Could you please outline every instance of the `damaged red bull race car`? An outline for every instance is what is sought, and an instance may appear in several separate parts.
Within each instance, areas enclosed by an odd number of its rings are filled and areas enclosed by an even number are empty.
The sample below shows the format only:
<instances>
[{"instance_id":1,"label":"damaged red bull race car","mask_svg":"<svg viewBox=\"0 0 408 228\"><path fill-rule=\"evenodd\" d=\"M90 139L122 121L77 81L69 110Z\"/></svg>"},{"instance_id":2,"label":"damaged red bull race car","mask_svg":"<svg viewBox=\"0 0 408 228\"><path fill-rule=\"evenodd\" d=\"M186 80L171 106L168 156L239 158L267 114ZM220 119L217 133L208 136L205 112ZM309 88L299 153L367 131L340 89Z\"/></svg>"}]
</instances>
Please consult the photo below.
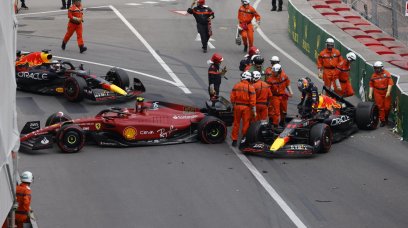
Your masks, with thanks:
<instances>
[{"instance_id":1,"label":"damaged red bull race car","mask_svg":"<svg viewBox=\"0 0 408 228\"><path fill-rule=\"evenodd\" d=\"M52 95L62 95L68 100L72 102L78 102L84 99L98 102L105 101L116 101L127 100L145 92L144 86L139 79L134 78L131 85L129 77L124 70L117 68L110 69L105 76L96 76L84 70L82 64L79 68L74 67L71 62L58 60L56 61L51 61L52 55L48 53L48 49L41 52L37 52L21 54L17 53L16 68L16 77L17 89L30 92Z\"/></svg>"},{"instance_id":2,"label":"damaged red bull race car","mask_svg":"<svg viewBox=\"0 0 408 228\"><path fill-rule=\"evenodd\" d=\"M93 142L100 146L109 147L126 147L160 145L195 142L199 140L204 143L212 144L224 142L227 134L227 126L232 125L232 107L229 101L221 97L218 101L207 101L206 108L200 108L158 101L145 102L143 98L138 97L135 108L111 108L102 110L95 117L76 119L72 120L69 116L61 112L54 113L47 120L44 128L40 129L40 121L34 121L26 123L21 133L21 149L30 150L37 150L51 148L55 142L63 153L72 153L80 151L86 142Z\"/></svg>"},{"instance_id":3,"label":"damaged red bull race car","mask_svg":"<svg viewBox=\"0 0 408 228\"><path fill-rule=\"evenodd\" d=\"M264 122L256 122L251 125L247 133L246 143L240 146L241 151L245 153L276 158L289 157L310 157L316 154L329 152L333 142L338 142L348 137L359 129L368 130L376 129L378 122L378 107L372 102L360 102L356 107L352 104L332 91L324 87L325 95L320 95L319 100L320 100L319 107L314 107L314 113L312 117L287 117L285 127L274 127L268 123Z\"/></svg>"}]
</instances>

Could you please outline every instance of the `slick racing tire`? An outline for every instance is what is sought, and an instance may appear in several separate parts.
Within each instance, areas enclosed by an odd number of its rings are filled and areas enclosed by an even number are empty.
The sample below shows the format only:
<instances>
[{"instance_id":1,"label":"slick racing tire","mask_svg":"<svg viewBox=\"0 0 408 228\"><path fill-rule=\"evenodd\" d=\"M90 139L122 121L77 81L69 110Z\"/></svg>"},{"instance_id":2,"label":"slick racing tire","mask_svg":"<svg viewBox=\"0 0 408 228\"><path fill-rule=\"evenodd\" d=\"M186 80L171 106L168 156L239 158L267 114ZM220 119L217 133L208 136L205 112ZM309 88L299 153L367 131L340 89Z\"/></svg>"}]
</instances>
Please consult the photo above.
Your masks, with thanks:
<instances>
[{"instance_id":1,"label":"slick racing tire","mask_svg":"<svg viewBox=\"0 0 408 228\"><path fill-rule=\"evenodd\" d=\"M220 143L224 142L227 134L227 129L226 125L223 121L218 118L211 116L207 116L199 122L198 127L198 136L200 140L202 143L213 144Z\"/></svg>"},{"instance_id":2,"label":"slick racing tire","mask_svg":"<svg viewBox=\"0 0 408 228\"><path fill-rule=\"evenodd\" d=\"M86 83L85 79L76 76L72 76L68 78L67 78L64 83L64 97L68 100L72 102L78 102L83 100L84 98L84 88L87 87L87 83Z\"/></svg>"},{"instance_id":3,"label":"slick racing tire","mask_svg":"<svg viewBox=\"0 0 408 228\"><path fill-rule=\"evenodd\" d=\"M377 106L376 106L374 102L360 102L357 106L356 110L355 121L355 122L359 129L367 130L371 130L376 129L379 121L379 111Z\"/></svg>"},{"instance_id":4,"label":"slick racing tire","mask_svg":"<svg viewBox=\"0 0 408 228\"><path fill-rule=\"evenodd\" d=\"M58 112L54 113L47 118L45 125L47 127L52 125L55 124L63 122L72 120L72 118L68 115L62 112Z\"/></svg>"},{"instance_id":5,"label":"slick racing tire","mask_svg":"<svg viewBox=\"0 0 408 228\"><path fill-rule=\"evenodd\" d=\"M67 153L75 153L79 151L83 148L85 141L85 136L84 132L80 126L73 124L66 124L61 127L56 136L56 139L58 147L60 148L62 152Z\"/></svg>"},{"instance_id":6,"label":"slick racing tire","mask_svg":"<svg viewBox=\"0 0 408 228\"><path fill-rule=\"evenodd\" d=\"M333 138L332 132L330 127L326 124L322 123L319 123L311 127L309 138L309 145L313 146L315 148L315 152L318 153L325 153L329 152L330 149L332 144Z\"/></svg>"},{"instance_id":7,"label":"slick racing tire","mask_svg":"<svg viewBox=\"0 0 408 228\"><path fill-rule=\"evenodd\" d=\"M264 133L268 130L267 127L269 126L261 121L257 121L257 122L252 123L248 129L246 136L246 139L248 143L265 142Z\"/></svg>"},{"instance_id":8,"label":"slick racing tire","mask_svg":"<svg viewBox=\"0 0 408 228\"><path fill-rule=\"evenodd\" d=\"M106 80L119 87L125 90L127 86L128 88L129 86L129 78L128 74L124 70L117 68L112 68L108 73L107 71Z\"/></svg>"}]
</instances>

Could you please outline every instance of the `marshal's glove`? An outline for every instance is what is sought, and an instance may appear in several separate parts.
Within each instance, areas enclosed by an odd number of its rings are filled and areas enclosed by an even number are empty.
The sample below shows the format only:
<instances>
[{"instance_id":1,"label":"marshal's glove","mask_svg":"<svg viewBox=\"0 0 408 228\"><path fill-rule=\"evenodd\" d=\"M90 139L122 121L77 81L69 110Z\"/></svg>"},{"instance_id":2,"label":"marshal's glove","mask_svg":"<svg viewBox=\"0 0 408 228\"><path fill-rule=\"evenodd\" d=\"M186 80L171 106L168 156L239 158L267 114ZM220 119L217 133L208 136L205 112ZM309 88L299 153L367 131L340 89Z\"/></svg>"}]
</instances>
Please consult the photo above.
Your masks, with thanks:
<instances>
[{"instance_id":1,"label":"marshal's glove","mask_svg":"<svg viewBox=\"0 0 408 228\"><path fill-rule=\"evenodd\" d=\"M318 76L321 80L323 77L323 71L324 70L320 69L318 71Z\"/></svg>"}]
</instances>

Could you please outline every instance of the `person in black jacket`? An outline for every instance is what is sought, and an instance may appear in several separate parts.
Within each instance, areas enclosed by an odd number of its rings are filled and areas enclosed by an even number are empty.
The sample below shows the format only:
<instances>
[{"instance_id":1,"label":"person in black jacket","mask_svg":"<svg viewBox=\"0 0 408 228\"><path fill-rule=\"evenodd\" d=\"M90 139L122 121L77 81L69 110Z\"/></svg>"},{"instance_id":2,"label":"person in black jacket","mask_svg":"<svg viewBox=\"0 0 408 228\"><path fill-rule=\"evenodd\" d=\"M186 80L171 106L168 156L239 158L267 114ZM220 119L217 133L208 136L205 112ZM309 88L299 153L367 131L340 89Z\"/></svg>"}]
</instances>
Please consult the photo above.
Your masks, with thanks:
<instances>
[{"instance_id":1,"label":"person in black jacket","mask_svg":"<svg viewBox=\"0 0 408 228\"><path fill-rule=\"evenodd\" d=\"M299 114L304 118L309 118L313 116L313 105L317 106L319 99L318 89L314 84L309 77L305 77L307 78L300 78L298 81L298 88L301 93L302 93L301 97L301 101L298 105L297 107L299 111Z\"/></svg>"},{"instance_id":2,"label":"person in black jacket","mask_svg":"<svg viewBox=\"0 0 408 228\"><path fill-rule=\"evenodd\" d=\"M214 17L214 13L211 8L205 5L205 0L198 0L197 2L197 6L193 8L194 9L190 8L186 11L190 14L193 14L196 20L198 33L200 34L202 45L203 52L206 53L207 51L207 44L209 39L212 34L211 27L211 21Z\"/></svg>"},{"instance_id":3,"label":"person in black jacket","mask_svg":"<svg viewBox=\"0 0 408 228\"><path fill-rule=\"evenodd\" d=\"M64 9L69 9L71 5L71 0L62 0L62 5L61 10Z\"/></svg>"},{"instance_id":4,"label":"person in black jacket","mask_svg":"<svg viewBox=\"0 0 408 228\"><path fill-rule=\"evenodd\" d=\"M217 98L219 95L220 86L222 79L223 76L226 80L225 74L227 71L225 66L223 69L220 69L220 66L223 60L223 57L218 53L214 53L212 57L209 61L210 66L208 70L208 75L209 83L208 90L210 98Z\"/></svg>"}]
</instances>

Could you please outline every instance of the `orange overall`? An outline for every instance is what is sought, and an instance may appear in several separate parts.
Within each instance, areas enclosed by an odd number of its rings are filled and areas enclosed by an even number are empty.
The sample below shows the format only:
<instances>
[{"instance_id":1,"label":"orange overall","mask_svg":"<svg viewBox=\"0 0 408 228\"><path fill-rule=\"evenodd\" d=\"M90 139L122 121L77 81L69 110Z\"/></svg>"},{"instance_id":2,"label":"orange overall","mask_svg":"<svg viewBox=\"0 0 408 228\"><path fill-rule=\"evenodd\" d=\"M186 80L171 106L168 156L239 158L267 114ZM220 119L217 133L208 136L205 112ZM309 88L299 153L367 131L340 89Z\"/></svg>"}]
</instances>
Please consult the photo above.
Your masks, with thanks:
<instances>
[{"instance_id":1,"label":"orange overall","mask_svg":"<svg viewBox=\"0 0 408 228\"><path fill-rule=\"evenodd\" d=\"M369 83L369 86L374 89L373 90L374 100L379 109L379 118L381 122L387 122L388 120L388 116L391 108L391 104L392 100L391 96L386 97L388 86L390 86L394 85L394 83L389 72L385 70L384 70L379 74L377 73L373 73Z\"/></svg>"},{"instance_id":2,"label":"orange overall","mask_svg":"<svg viewBox=\"0 0 408 228\"><path fill-rule=\"evenodd\" d=\"M233 89L230 96L231 103L233 104L234 116L234 120L233 124L231 137L234 142L238 139L240 122L242 118L242 136L245 136L250 124L252 116L251 113L256 104L256 94L254 88L248 81L244 80L234 85Z\"/></svg>"},{"instance_id":3,"label":"orange overall","mask_svg":"<svg viewBox=\"0 0 408 228\"><path fill-rule=\"evenodd\" d=\"M63 40L64 43L67 43L75 31L77 35L77 37L78 46L83 46L84 42L82 36L83 28L82 24L83 20L83 10L82 5L78 7L74 4L69 8L68 12L68 16L69 20L68 24L67 31ZM74 17L79 19L75 20Z\"/></svg>"},{"instance_id":4,"label":"orange overall","mask_svg":"<svg viewBox=\"0 0 408 228\"><path fill-rule=\"evenodd\" d=\"M334 91L339 95L345 97L353 96L354 94L353 88L352 88L349 76L350 70L350 63L347 59L341 58L336 68L337 72L335 79L339 79L339 80L341 88L341 91L337 89L337 86L334 86Z\"/></svg>"},{"instance_id":5,"label":"orange overall","mask_svg":"<svg viewBox=\"0 0 408 228\"><path fill-rule=\"evenodd\" d=\"M251 23L254 17L259 22L261 18L260 16L254 8L248 4L249 5L241 5L238 11L238 17L239 25L242 29L241 33L243 44L248 47L248 40L249 42L249 48L253 46L254 36L254 29L252 23Z\"/></svg>"},{"instance_id":6,"label":"orange overall","mask_svg":"<svg viewBox=\"0 0 408 228\"><path fill-rule=\"evenodd\" d=\"M286 92L286 88L290 85L290 81L283 69L277 76L275 72L270 72L269 67L267 70L267 75L271 75L265 79L270 86L273 97L272 98L269 109L269 117L272 118L272 122L274 125L278 125L279 121L283 121L286 116L288 103L288 95Z\"/></svg>"},{"instance_id":7,"label":"orange overall","mask_svg":"<svg viewBox=\"0 0 408 228\"><path fill-rule=\"evenodd\" d=\"M16 66L24 66L28 65L30 67L42 65L43 63L47 63L51 62L49 61L52 57L53 56L49 54L44 52L34 52L29 54L21 56L16 62Z\"/></svg>"},{"instance_id":8,"label":"orange overall","mask_svg":"<svg viewBox=\"0 0 408 228\"><path fill-rule=\"evenodd\" d=\"M317 66L318 70L323 69L323 77L324 85L329 88L333 85L335 79L336 73L336 67L341 57L339 50L338 50L334 48L330 51L326 48L322 51L321 51L317 59Z\"/></svg>"},{"instance_id":9,"label":"orange overall","mask_svg":"<svg viewBox=\"0 0 408 228\"><path fill-rule=\"evenodd\" d=\"M31 200L31 190L28 184L26 183L22 183L16 187L16 193L17 197L18 207L15 213L15 219L17 227L18 228L23 228L23 223L28 223L29 221L29 216Z\"/></svg>"},{"instance_id":10,"label":"orange overall","mask_svg":"<svg viewBox=\"0 0 408 228\"><path fill-rule=\"evenodd\" d=\"M265 120L269 119L268 118L268 105L272 98L272 95L269 84L261 80L256 81L258 82L253 83L253 87L255 88L256 96L256 113L257 113L256 117L256 121Z\"/></svg>"}]
</instances>

